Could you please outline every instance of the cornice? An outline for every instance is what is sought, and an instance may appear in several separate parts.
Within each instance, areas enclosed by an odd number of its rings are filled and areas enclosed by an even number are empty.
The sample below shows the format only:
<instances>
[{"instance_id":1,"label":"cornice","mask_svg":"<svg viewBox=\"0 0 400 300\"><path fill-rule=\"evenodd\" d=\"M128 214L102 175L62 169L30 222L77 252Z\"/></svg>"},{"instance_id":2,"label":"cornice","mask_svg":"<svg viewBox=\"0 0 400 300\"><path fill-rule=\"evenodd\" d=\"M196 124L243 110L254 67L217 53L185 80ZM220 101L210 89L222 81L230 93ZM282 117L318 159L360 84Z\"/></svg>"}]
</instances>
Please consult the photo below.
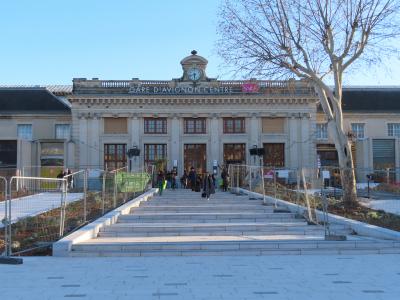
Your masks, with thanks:
<instances>
[{"instance_id":1,"label":"cornice","mask_svg":"<svg viewBox=\"0 0 400 300\"><path fill-rule=\"evenodd\" d=\"M183 97L166 95L160 96L132 96L110 95L106 96L102 95L74 95L67 98L73 103L81 105L103 105L107 106L111 105L115 106L132 105L154 105L158 106L181 105L263 105L303 105L318 102L317 98L310 95L273 96L257 95L237 95L217 96L213 97L207 96L191 95Z\"/></svg>"}]
</instances>

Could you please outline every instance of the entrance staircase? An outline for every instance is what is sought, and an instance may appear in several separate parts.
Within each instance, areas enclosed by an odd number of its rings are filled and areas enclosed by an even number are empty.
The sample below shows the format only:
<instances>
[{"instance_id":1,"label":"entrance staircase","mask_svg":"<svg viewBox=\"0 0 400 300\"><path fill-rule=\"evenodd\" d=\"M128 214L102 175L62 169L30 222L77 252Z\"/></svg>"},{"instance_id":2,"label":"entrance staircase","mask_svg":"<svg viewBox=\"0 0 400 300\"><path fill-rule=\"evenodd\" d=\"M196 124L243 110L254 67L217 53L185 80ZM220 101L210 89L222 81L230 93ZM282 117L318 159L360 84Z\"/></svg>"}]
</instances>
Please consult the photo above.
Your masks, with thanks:
<instances>
[{"instance_id":1,"label":"entrance staircase","mask_svg":"<svg viewBox=\"0 0 400 300\"><path fill-rule=\"evenodd\" d=\"M347 241L324 241L324 226L316 225L309 225L303 217L285 210L281 206L278 210L273 206L263 204L261 199L250 200L248 196L219 192L211 196L209 201L200 197L200 193L196 193L189 190L180 190L172 191L166 190L162 196L157 196L131 210L130 214L120 216L115 224L105 227L99 232L98 237L72 246L71 256L167 256L230 255L336 254L400 253L400 244L393 241L380 240L352 235L351 229L343 225L331 224L331 232L340 235L347 235Z\"/></svg>"}]
</instances>

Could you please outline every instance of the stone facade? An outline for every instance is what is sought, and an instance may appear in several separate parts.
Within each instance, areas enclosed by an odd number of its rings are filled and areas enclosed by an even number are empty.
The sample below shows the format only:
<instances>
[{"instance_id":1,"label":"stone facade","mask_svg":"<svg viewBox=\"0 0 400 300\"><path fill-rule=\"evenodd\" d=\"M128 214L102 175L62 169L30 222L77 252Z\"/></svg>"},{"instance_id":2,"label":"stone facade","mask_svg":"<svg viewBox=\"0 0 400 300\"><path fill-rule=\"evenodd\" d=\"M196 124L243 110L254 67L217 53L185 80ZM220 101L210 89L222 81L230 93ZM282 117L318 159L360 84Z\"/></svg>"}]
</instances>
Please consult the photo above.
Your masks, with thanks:
<instances>
[{"instance_id":1,"label":"stone facade","mask_svg":"<svg viewBox=\"0 0 400 300\"><path fill-rule=\"evenodd\" d=\"M168 168L172 168L176 160L179 174L184 170L184 144L206 144L206 169L211 170L215 160L221 166L224 162L224 144L245 144L245 163L253 163L248 150L255 146L260 147L268 143L284 144L284 166L290 168L316 166L315 145L312 141L316 118L316 97L312 89L303 81L219 81L206 76L207 61L194 53L182 61L183 74L181 78L168 81L141 81L137 79L122 81L106 81L95 79L74 79L73 92L68 98L72 105L72 139L78 141L75 162L77 166L104 166L104 145L109 144L126 144L128 149L137 146L143 154L133 161L132 167L138 167L144 164L144 144L166 144ZM167 118L167 128L165 133L157 134L144 133L145 118ZM104 131L106 118L127 118L127 132L117 134L108 134ZM196 119L205 118L206 132L194 134L185 132L184 126L185 118ZM244 130L239 133L224 133L224 118L244 119ZM284 122L283 131L277 133L271 132L263 132L263 122L265 118L272 119L279 118ZM191 72L200 77L189 78ZM199 68L200 76L192 69Z\"/></svg>"}]
</instances>

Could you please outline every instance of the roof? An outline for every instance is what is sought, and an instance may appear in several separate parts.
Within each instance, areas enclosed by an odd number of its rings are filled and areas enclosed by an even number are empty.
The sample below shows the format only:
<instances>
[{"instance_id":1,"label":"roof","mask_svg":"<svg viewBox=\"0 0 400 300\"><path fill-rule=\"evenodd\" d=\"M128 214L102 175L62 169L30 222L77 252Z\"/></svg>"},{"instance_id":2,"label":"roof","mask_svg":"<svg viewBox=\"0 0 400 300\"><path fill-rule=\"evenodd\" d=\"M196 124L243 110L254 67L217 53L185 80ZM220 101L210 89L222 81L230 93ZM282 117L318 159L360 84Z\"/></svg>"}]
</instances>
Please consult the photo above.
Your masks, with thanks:
<instances>
[{"instance_id":1,"label":"roof","mask_svg":"<svg viewBox=\"0 0 400 300\"><path fill-rule=\"evenodd\" d=\"M45 114L70 114L71 112L70 106L65 102L61 100L51 93L45 88L0 88L0 113L13 113L24 114L28 113Z\"/></svg>"},{"instance_id":2,"label":"roof","mask_svg":"<svg viewBox=\"0 0 400 300\"><path fill-rule=\"evenodd\" d=\"M400 87L355 87L351 88L343 88L343 94L342 107L344 112L387 112L400 111Z\"/></svg>"},{"instance_id":3,"label":"roof","mask_svg":"<svg viewBox=\"0 0 400 300\"><path fill-rule=\"evenodd\" d=\"M0 89L5 88L23 88L27 89L38 88L45 88L55 95L59 96L72 94L72 85L0 85Z\"/></svg>"}]
</instances>

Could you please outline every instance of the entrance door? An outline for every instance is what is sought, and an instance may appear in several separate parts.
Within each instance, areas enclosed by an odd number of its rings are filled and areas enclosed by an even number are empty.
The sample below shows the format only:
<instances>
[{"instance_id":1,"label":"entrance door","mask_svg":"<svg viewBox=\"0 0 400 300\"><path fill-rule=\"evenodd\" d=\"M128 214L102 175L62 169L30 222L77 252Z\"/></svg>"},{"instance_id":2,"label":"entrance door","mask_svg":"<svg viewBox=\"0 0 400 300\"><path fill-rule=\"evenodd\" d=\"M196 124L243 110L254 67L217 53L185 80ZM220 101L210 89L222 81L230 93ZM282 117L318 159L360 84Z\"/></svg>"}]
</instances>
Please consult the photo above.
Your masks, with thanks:
<instances>
[{"instance_id":1,"label":"entrance door","mask_svg":"<svg viewBox=\"0 0 400 300\"><path fill-rule=\"evenodd\" d=\"M191 166L195 168L198 174L201 174L205 172L207 167L206 160L206 144L184 144L184 166L185 170L190 170Z\"/></svg>"}]
</instances>

